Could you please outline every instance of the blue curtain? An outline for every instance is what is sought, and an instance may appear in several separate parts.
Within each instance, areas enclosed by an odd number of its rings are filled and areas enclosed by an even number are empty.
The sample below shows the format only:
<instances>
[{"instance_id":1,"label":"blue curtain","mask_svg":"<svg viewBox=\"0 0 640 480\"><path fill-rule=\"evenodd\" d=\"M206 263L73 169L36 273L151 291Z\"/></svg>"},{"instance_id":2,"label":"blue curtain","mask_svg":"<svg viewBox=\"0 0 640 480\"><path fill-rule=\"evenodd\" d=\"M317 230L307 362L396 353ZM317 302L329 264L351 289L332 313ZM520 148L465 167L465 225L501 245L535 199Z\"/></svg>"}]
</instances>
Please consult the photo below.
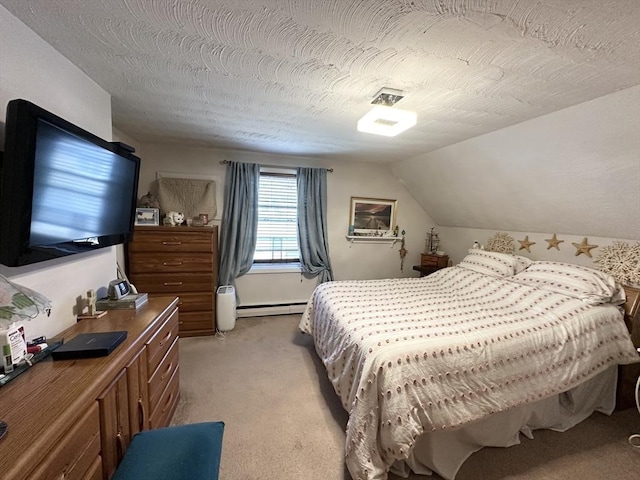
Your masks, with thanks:
<instances>
[{"instance_id":1,"label":"blue curtain","mask_svg":"<svg viewBox=\"0 0 640 480\"><path fill-rule=\"evenodd\" d=\"M256 242L258 215L258 187L260 168L258 164L229 162L226 172L225 181L223 214L221 223L220 246L220 256L218 285L235 285L235 279L251 269Z\"/></svg>"},{"instance_id":2,"label":"blue curtain","mask_svg":"<svg viewBox=\"0 0 640 480\"><path fill-rule=\"evenodd\" d=\"M318 284L333 280L333 275L329 257L327 237L327 194L326 183L327 171L323 168L297 168L298 210L298 235L301 263L305 272L318 277Z\"/></svg>"}]
</instances>

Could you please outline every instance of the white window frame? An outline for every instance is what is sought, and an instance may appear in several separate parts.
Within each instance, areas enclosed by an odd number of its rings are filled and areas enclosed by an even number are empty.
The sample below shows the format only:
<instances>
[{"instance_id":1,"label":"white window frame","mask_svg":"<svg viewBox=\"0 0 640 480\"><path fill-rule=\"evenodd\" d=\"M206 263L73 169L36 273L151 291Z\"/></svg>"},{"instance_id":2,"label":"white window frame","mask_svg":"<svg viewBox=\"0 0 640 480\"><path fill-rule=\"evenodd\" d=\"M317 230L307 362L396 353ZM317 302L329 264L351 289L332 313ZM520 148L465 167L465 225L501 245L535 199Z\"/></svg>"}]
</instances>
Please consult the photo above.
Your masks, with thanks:
<instances>
[{"instance_id":1,"label":"white window frame","mask_svg":"<svg viewBox=\"0 0 640 480\"><path fill-rule=\"evenodd\" d=\"M270 261L254 261L248 274L284 273L299 273L303 270L298 258L297 260L272 262ZM264 174L289 175L296 176L296 169L292 168L264 167L260 167L260 175Z\"/></svg>"}]
</instances>

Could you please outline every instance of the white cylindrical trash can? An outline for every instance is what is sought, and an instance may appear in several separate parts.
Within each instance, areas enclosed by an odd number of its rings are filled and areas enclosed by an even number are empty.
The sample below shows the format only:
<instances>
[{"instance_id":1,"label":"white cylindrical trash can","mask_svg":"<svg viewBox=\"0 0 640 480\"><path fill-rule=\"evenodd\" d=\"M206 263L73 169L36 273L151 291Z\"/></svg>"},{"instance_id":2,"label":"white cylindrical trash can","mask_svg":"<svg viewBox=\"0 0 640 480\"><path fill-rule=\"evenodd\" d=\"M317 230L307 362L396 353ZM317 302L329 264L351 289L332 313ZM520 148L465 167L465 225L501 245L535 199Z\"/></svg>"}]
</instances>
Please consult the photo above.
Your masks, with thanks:
<instances>
[{"instance_id":1,"label":"white cylindrical trash can","mask_svg":"<svg viewBox=\"0 0 640 480\"><path fill-rule=\"evenodd\" d=\"M217 306L216 313L217 311L217 329L221 331L228 331L234 328L236 320L236 304L235 287L228 285L218 287L216 300Z\"/></svg>"}]
</instances>

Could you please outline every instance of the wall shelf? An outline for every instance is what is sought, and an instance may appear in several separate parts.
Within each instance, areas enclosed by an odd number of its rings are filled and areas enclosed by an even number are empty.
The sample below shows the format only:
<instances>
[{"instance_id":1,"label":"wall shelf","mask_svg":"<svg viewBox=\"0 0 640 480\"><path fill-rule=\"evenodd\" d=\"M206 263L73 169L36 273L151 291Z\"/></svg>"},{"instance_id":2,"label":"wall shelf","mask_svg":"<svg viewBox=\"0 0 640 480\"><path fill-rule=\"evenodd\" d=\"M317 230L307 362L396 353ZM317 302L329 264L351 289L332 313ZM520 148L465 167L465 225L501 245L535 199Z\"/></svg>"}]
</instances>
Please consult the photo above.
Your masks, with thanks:
<instances>
[{"instance_id":1,"label":"wall shelf","mask_svg":"<svg viewBox=\"0 0 640 480\"><path fill-rule=\"evenodd\" d=\"M350 243L350 247L355 243L390 243L392 249L396 242L400 241L401 239L397 237L381 236L378 237L374 236L354 236L346 235L345 237Z\"/></svg>"}]
</instances>

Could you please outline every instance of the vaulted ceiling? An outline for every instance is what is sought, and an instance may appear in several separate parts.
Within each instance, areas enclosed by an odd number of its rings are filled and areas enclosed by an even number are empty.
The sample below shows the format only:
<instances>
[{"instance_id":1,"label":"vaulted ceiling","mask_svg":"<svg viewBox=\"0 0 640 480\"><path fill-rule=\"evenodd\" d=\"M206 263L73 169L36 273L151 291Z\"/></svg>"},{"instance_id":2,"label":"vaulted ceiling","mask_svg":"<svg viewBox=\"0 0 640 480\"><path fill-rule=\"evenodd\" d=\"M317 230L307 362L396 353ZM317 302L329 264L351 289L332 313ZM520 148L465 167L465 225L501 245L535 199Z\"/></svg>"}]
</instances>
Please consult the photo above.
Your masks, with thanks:
<instances>
[{"instance_id":1,"label":"vaulted ceiling","mask_svg":"<svg viewBox=\"0 0 640 480\"><path fill-rule=\"evenodd\" d=\"M265 0L0 0L0 3L112 95L113 123L118 129L143 142L168 142L362 161L393 163L638 84L640 80L640 0ZM381 87L400 89L406 95L396 107L418 112L418 125L392 139L356 132L356 121L371 108L370 101Z\"/></svg>"}]
</instances>

